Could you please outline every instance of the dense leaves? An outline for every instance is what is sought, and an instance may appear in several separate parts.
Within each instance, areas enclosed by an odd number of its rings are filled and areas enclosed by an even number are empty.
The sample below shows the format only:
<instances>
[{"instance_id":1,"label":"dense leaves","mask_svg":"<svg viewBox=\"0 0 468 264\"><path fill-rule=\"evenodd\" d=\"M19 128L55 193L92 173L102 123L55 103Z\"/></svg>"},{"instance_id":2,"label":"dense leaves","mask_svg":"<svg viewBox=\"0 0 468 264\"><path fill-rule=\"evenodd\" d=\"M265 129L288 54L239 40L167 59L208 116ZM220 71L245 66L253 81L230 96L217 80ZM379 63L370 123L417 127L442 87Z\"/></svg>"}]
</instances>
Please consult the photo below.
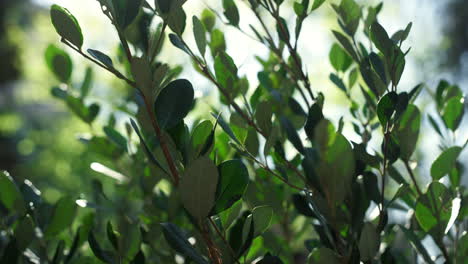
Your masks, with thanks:
<instances>
[{"instance_id":1,"label":"dense leaves","mask_svg":"<svg viewBox=\"0 0 468 264\"><path fill-rule=\"evenodd\" d=\"M44 187L45 197L30 181L0 172L0 263L180 263L214 264L227 263L362 263L463 262L467 255L466 217L468 196L462 183L466 172L463 156L467 143L462 123L466 106L462 88L442 80L434 90L420 83L413 88L400 86L409 50L406 42L413 23L391 34L377 17L383 5L364 7L360 1L295 0L245 1L224 0L192 17L190 34L183 34L187 25L184 0L129 1L125 0L98 0L101 10L115 28L119 47L105 47L106 53L93 49L83 52L83 36L79 24L69 11L54 4L51 9L52 24L69 50L50 45L45 52L46 63L59 85L50 89L88 129L78 136L83 154L81 162L89 162L90 171L75 180L84 186L63 196ZM302 45L300 36L308 33L306 19L320 7L329 7L336 12L337 24L332 34L336 39L329 50L330 80L344 95L349 112L336 114L324 87L316 87L304 50L315 45ZM263 54L246 54L256 59L255 68L242 63L247 59L231 52L238 35L224 35L228 27L237 28L266 47ZM216 91L197 94L197 105L193 84L182 76L190 65L174 66L167 55L189 57L198 75L202 75ZM112 85L121 97L109 99L92 90L97 69L111 73L117 79ZM74 51L100 67L87 68L82 77L74 73L69 51ZM423 136L430 136L431 151L440 147L432 164L426 164L425 147L419 147L418 142L428 142ZM441 138L422 132L426 123L430 124ZM433 102L419 104L419 93L433 96ZM58 163L56 169L65 174L76 165L74 160L69 167ZM205 92L205 83L190 75L199 90ZM219 100L207 99L206 94L220 95ZM167 36L176 50L164 45ZM247 21L247 10L254 18ZM430 178L426 169L430 165Z\"/></svg>"}]
</instances>

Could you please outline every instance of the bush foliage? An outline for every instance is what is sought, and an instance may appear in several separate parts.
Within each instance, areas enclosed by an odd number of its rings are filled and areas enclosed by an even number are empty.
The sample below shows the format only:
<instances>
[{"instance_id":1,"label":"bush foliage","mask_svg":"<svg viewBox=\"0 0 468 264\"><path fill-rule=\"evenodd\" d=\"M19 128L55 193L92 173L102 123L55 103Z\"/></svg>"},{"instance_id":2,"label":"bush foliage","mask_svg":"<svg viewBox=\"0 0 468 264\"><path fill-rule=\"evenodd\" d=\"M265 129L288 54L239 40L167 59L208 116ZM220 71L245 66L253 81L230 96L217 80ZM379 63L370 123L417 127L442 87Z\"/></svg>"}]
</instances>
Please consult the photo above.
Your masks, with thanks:
<instances>
[{"instance_id":1,"label":"bush foliage","mask_svg":"<svg viewBox=\"0 0 468 264\"><path fill-rule=\"evenodd\" d=\"M383 5L364 7L351 0L343 0L338 4L330 4L323 0L296 0L292 4L279 0L222 0L222 10L205 9L200 16L186 17L183 0L156 0L151 4L142 0L98 0L104 14L115 28L120 44L117 54L109 55L99 50L83 48L86 32L68 9L53 4L50 10L51 21L67 51L53 43L45 52L47 65L57 78L59 86L52 88L52 95L65 103L72 113L94 128L92 136L79 139L104 161L91 164L93 170L113 179L115 184L104 184L96 178L92 183L92 189L78 197L65 195L53 205L42 199L40 191L29 181L19 182L7 172L0 173L0 263L268 263L465 263L468 257L468 236L466 229L468 195L461 183L464 166L458 158L468 143L459 141L456 137L464 112L464 95L459 87L442 80L435 90L419 84L412 88L399 86L410 48L403 48L412 24L390 35L377 19ZM313 88L298 45L304 21L318 9L328 7L335 10L340 30L332 30L335 40L328 56L334 71L328 77L346 97L350 113L335 122L325 116L323 109L331 106L322 93ZM244 33L240 25L242 17L237 5L246 5L256 19L248 33L270 50L268 57L256 57L262 68L258 73L258 86L251 85L246 76L240 76L233 54L229 55L221 22ZM179 78L182 67L171 67L157 58L168 48L164 45L166 37L182 53L190 58L196 71L207 79L219 92L220 106L213 105L205 120L186 119L197 103L192 82ZM108 71L133 90L121 105L113 105L110 117L104 126L95 121L104 107L87 99L93 82L93 71ZM441 139L440 154L433 162L428 177L431 181L426 187L419 180L417 146L422 120L427 119ZM73 73L72 61L68 53L74 51L97 66L87 69L82 81ZM420 92L425 89L430 92L434 102L425 109L414 103ZM359 140L352 142L344 134L345 126L353 129ZM281 14L292 7L295 20L289 24ZM194 37L196 46L189 46L185 39ZM192 19L193 28L186 28L186 19ZM125 115L123 119L116 120L115 114ZM423 114L430 110L437 115Z\"/></svg>"}]
</instances>

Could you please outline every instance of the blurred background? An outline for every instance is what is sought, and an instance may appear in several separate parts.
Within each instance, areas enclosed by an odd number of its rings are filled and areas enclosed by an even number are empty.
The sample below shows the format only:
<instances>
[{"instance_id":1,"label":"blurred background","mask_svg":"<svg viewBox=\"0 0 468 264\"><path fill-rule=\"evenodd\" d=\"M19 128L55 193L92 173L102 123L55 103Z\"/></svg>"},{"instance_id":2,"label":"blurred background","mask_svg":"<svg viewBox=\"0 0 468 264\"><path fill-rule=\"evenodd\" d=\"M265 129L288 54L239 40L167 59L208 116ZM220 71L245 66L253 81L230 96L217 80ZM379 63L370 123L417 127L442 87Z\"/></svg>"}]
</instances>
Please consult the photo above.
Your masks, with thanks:
<instances>
[{"instance_id":1,"label":"blurred background","mask_svg":"<svg viewBox=\"0 0 468 264\"><path fill-rule=\"evenodd\" d=\"M14 177L30 179L43 193L46 200L54 201L64 192L77 195L95 178L102 177L90 169L90 164L100 158L89 153L78 139L81 134L92 133L103 134L101 127L90 127L73 115L62 102L52 97L50 90L58 82L47 68L44 57L44 52L48 45L53 43L69 52L72 56L74 68L72 79L81 82L89 63L62 45L50 22L49 7L55 3L67 8L77 17L85 36L85 47L101 50L112 54L116 50L117 37L110 24L102 14L97 0L0 0L0 169L9 171ZM406 46L412 47L400 87L404 90L408 90L424 81L428 86L416 104L426 107L426 113L435 109L430 95L441 78L457 83L466 94L468 82L468 6L465 0L396 0L385 1L380 21L391 34L413 22L413 28ZM335 14L329 5L324 5L305 22L300 48L314 89L324 92L327 100L326 116L337 122L340 116L347 115L347 102L345 97L327 77L333 69L328 61L328 54L334 39L330 30L338 28ZM269 50L235 30L226 27L228 52L233 56L242 74L246 74L252 85L257 85L256 72L260 68L253 55L266 57ZM98 118L104 122L109 119L110 105L117 105L127 96L123 84L93 65L95 79L89 100L104 105ZM171 65L184 65L183 77L191 80L201 101L216 105L218 97L212 86L193 70L187 56L166 42L164 55L160 59ZM419 143L420 151L415 155L421 161L419 174L423 182L433 160L439 155L439 139L425 118ZM207 5L222 13L221 0L188 0L185 9L189 18L193 15L199 15ZM251 15L242 1L236 1L241 11L241 27L247 31ZM190 19L188 19L185 35L189 45L194 45ZM357 0L362 6L376 5L378 1ZM198 107L198 115L208 117L210 112ZM357 138L350 128L344 132L349 139ZM117 123L123 124L125 116L116 115ZM460 131L467 131L466 117ZM468 161L466 150L461 160ZM467 133L458 137L465 141ZM284 3L290 5L294 1L288 0Z\"/></svg>"}]
</instances>

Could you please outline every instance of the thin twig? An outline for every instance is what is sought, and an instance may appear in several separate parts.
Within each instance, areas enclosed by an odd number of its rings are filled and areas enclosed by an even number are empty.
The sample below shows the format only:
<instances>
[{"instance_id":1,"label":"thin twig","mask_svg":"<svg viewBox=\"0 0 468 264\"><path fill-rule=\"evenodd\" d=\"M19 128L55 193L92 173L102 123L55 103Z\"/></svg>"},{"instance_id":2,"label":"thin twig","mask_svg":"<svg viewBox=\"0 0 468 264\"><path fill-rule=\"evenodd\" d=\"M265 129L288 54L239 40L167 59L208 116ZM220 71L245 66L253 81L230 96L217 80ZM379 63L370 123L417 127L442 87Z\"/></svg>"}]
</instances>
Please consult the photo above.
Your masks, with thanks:
<instances>
[{"instance_id":1,"label":"thin twig","mask_svg":"<svg viewBox=\"0 0 468 264\"><path fill-rule=\"evenodd\" d=\"M212 217L208 217L209 220L211 224L217 233L218 235L223 241L228 248L232 256L236 263L240 264L239 260L238 260L234 251L225 237L219 229L216 224L211 218Z\"/></svg>"},{"instance_id":2,"label":"thin twig","mask_svg":"<svg viewBox=\"0 0 468 264\"><path fill-rule=\"evenodd\" d=\"M131 86L137 89L138 89L136 83L133 81L124 76L124 75L114 68L110 68L98 61L93 58L71 44L67 41L67 40L63 39L61 41L66 45L73 49L74 50L85 58L104 69L113 74L118 78L123 80L129 84Z\"/></svg>"},{"instance_id":3,"label":"thin twig","mask_svg":"<svg viewBox=\"0 0 468 264\"><path fill-rule=\"evenodd\" d=\"M179 174L171 155L165 139L163 134L157 122L154 111L151 109L153 109L145 96L143 96L143 97L147 112L150 118L151 122L162 149L172 175L175 187L179 185Z\"/></svg>"},{"instance_id":4,"label":"thin twig","mask_svg":"<svg viewBox=\"0 0 468 264\"><path fill-rule=\"evenodd\" d=\"M207 247L207 248L210 258L213 262L213 264L222 264L222 261L219 250L217 249L210 236L208 227L206 223L207 222L202 222L200 228L201 226L201 233Z\"/></svg>"},{"instance_id":5,"label":"thin twig","mask_svg":"<svg viewBox=\"0 0 468 264\"><path fill-rule=\"evenodd\" d=\"M409 165L408 161L405 161L404 164L416 189L416 192L417 190L419 196L422 196L423 194L420 188L419 187L414 174L412 170Z\"/></svg>"}]
</instances>

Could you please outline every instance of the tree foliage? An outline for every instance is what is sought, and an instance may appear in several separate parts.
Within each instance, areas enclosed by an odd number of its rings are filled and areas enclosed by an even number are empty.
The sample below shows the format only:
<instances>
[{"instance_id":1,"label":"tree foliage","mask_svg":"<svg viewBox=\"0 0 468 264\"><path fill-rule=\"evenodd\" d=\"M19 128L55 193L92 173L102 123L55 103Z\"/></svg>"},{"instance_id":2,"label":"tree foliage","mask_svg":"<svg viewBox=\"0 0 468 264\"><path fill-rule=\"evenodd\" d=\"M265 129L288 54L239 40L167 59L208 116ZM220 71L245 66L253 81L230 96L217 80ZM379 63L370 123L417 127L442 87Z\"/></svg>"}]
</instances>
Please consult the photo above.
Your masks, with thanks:
<instances>
[{"instance_id":1,"label":"tree foliage","mask_svg":"<svg viewBox=\"0 0 468 264\"><path fill-rule=\"evenodd\" d=\"M431 166L429 186L424 186L416 179L418 163L417 146L422 121L427 119L442 139L453 136L459 129L464 113L464 95L458 86L441 81L433 94L437 116L427 115L415 101L425 84L419 84L410 90L400 86L409 50L402 47L411 30L411 25L390 35L377 19L383 5L364 7L351 0L331 5L337 16L339 29L331 32L336 39L330 50L329 59L334 71L329 79L347 98L350 116L335 122L325 115L323 109L331 106L324 96L313 88L298 45L305 20L319 8L328 8L324 0L296 0L292 7L281 0L244 0L257 21L250 26L251 33L271 52L267 58L256 57L262 68L257 75L259 84L255 86L239 74L235 54L229 54L223 31L213 11L218 11L229 26L241 30L242 13L237 6L242 1L222 0L222 10L205 9L200 16L192 18L193 28L186 27L185 0L156 0L152 3L126 0L98 0L104 14L115 27L120 42L118 55L109 55L91 48L83 50L87 31L67 9L54 5L51 9L51 21L67 50L52 44L46 51L46 63L61 85L52 89L52 94L64 102L75 115L91 126L101 114L101 104L88 101L93 70L108 71L134 90L123 106L114 106L115 112L124 112L128 118L119 127L113 117L90 137L81 139L88 148L108 161L107 166L94 162L90 168L116 181L112 192L98 180L93 181L93 190L80 197L64 196L52 205L41 199L41 193L29 180L19 181L5 172L0 173L0 263L177 263L219 263L410 263L416 260L434 264L439 257L449 263L463 263L467 258L466 212L467 192L460 184L464 169L459 157L467 145L454 141L441 145L441 153ZM180 77L181 67L172 68L157 57L165 51L164 40L168 36L170 41L219 92L221 106L190 125L186 118L198 102L194 98L194 84ZM69 51L76 52L99 67L87 70L81 85L74 73ZM295 23L288 23L281 15L288 7L294 10ZM349 125L360 138L357 142L350 141L345 130ZM420 241L425 238L432 240L438 249L428 248ZM389 193L389 185L399 185L397 192ZM185 40L194 37L196 46L189 46ZM160 22L156 29L149 26L153 20ZM377 150L372 144L374 137L380 142ZM266 26L266 19L274 21L275 27ZM131 110L130 104L136 104L139 110Z\"/></svg>"}]
</instances>

